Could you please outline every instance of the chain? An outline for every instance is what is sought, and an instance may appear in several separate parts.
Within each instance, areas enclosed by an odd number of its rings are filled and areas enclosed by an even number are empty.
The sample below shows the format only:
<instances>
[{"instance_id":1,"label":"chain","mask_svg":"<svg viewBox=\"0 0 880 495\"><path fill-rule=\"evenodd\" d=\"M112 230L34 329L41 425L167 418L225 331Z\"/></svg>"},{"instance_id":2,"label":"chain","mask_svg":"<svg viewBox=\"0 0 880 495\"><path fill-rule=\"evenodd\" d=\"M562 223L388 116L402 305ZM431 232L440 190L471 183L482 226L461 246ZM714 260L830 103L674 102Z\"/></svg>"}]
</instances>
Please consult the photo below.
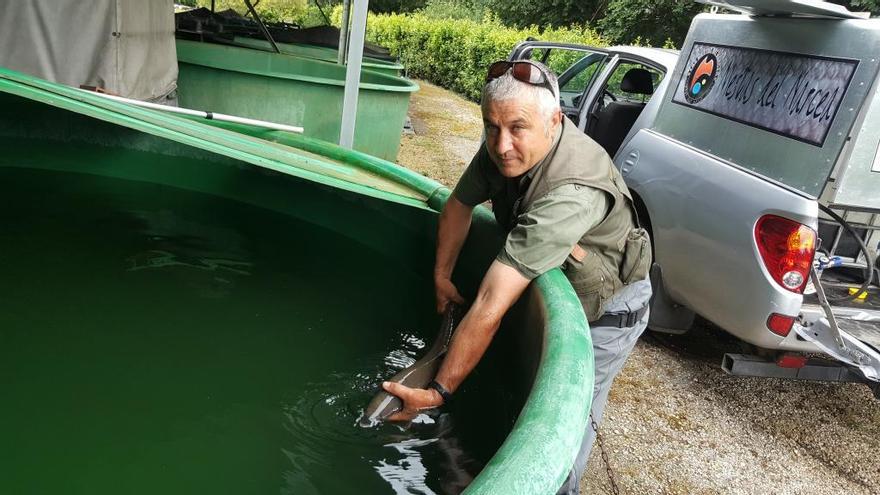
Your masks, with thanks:
<instances>
[{"instance_id":1,"label":"chain","mask_svg":"<svg viewBox=\"0 0 880 495\"><path fill-rule=\"evenodd\" d=\"M603 436L600 434L598 426L591 413L590 416L590 420L592 427L596 433L596 440L599 447L602 460L605 466L607 475L611 485L611 493L614 495L619 495L620 493L615 474L612 468L605 448Z\"/></svg>"}]
</instances>

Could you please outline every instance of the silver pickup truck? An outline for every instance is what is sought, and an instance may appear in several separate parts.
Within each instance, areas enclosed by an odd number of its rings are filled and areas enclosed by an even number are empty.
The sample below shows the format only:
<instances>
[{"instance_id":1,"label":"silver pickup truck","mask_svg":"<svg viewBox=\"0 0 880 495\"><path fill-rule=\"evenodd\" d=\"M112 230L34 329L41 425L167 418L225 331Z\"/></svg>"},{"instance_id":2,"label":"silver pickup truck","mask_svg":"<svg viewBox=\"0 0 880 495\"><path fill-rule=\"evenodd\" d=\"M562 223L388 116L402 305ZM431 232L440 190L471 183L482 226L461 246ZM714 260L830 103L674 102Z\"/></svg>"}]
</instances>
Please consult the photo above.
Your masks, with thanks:
<instances>
[{"instance_id":1,"label":"silver pickup truck","mask_svg":"<svg viewBox=\"0 0 880 495\"><path fill-rule=\"evenodd\" d=\"M869 19L827 2L752 1L708 2L738 13L709 13L696 16L681 51L630 47L598 48L534 41L516 46L510 59L529 58L545 62L559 73L562 110L586 133L608 150L633 192L642 222L652 234L655 264L651 274L654 287L650 328L659 332L685 333L699 315L751 345L750 354L726 354L721 367L732 374L867 382L880 398L880 295L876 260L880 231L880 19Z\"/></svg>"}]
</instances>

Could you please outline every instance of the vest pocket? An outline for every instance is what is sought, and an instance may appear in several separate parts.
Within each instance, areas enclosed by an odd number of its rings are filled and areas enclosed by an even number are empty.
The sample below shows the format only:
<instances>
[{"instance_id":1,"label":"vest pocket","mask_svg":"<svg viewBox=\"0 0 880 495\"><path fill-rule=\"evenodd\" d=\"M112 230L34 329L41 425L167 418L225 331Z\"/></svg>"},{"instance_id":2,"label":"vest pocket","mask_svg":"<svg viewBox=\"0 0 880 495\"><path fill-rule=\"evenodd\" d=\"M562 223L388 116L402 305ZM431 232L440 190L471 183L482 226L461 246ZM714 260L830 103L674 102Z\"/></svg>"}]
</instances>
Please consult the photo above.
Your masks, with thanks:
<instances>
[{"instance_id":1,"label":"vest pocket","mask_svg":"<svg viewBox=\"0 0 880 495\"><path fill-rule=\"evenodd\" d=\"M620 273L620 279L624 284L628 284L642 280L647 277L651 262L651 248L650 239L647 232L644 228L637 228L630 231L627 237Z\"/></svg>"},{"instance_id":2,"label":"vest pocket","mask_svg":"<svg viewBox=\"0 0 880 495\"><path fill-rule=\"evenodd\" d=\"M604 306L613 294L614 290L614 280L608 273L603 264L599 255L591 249L586 248L587 255L581 262L569 255L566 261L565 272L583 307L588 321L594 321L604 314Z\"/></svg>"}]
</instances>

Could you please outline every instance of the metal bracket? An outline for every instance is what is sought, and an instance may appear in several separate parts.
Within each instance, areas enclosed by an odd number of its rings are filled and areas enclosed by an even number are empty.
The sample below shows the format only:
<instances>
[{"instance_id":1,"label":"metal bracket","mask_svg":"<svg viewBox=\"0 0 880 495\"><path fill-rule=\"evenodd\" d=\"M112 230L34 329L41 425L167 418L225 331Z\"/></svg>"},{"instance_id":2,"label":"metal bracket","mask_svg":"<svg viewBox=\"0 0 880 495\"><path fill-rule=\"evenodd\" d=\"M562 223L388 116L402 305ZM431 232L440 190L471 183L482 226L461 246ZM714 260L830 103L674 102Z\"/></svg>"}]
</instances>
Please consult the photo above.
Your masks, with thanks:
<instances>
[{"instance_id":1,"label":"metal bracket","mask_svg":"<svg viewBox=\"0 0 880 495\"><path fill-rule=\"evenodd\" d=\"M851 335L840 330L833 312L822 287L816 267L812 266L810 272L810 277L815 287L819 301L825 316L820 313L810 313L802 311L793 327L796 333L806 340L813 343L822 351L840 361L858 368L869 380L880 381L880 353Z\"/></svg>"},{"instance_id":2,"label":"metal bracket","mask_svg":"<svg viewBox=\"0 0 880 495\"><path fill-rule=\"evenodd\" d=\"M838 335L844 343L843 347L838 345L835 339L829 319L818 313L802 313L793 327L796 333L804 339L815 344L823 352L842 362L858 368L869 380L880 381L880 354L867 345L847 333L838 331Z\"/></svg>"},{"instance_id":3,"label":"metal bracket","mask_svg":"<svg viewBox=\"0 0 880 495\"><path fill-rule=\"evenodd\" d=\"M823 286L821 284L819 274L815 265L811 266L809 277L814 285L819 302L824 311L830 326L831 333L838 347L845 351L846 349L846 344L842 337L831 307L825 294Z\"/></svg>"}]
</instances>

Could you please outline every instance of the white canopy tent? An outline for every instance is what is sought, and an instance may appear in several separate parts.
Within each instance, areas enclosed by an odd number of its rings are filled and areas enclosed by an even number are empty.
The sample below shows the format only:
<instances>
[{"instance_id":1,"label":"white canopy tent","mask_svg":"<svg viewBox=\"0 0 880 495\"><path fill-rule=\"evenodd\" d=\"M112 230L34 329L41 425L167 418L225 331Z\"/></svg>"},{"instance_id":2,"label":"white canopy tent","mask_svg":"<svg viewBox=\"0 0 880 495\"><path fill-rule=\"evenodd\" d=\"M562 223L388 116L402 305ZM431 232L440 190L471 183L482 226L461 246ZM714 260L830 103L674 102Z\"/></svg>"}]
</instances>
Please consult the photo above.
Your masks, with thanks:
<instances>
[{"instance_id":1,"label":"white canopy tent","mask_svg":"<svg viewBox=\"0 0 880 495\"><path fill-rule=\"evenodd\" d=\"M0 22L0 66L75 87L92 86L126 98L173 105L178 75L175 41L174 0L17 0L4 2ZM345 0L340 46L340 62L347 64L341 128L339 145L351 149L353 144L368 6L368 0Z\"/></svg>"},{"instance_id":2,"label":"white canopy tent","mask_svg":"<svg viewBox=\"0 0 880 495\"><path fill-rule=\"evenodd\" d=\"M76 87L83 85L99 87L121 96L142 100L167 103L167 97L176 90L178 72L175 46L173 0L32 0L3 1L0 23L0 65L52 81Z\"/></svg>"}]
</instances>

